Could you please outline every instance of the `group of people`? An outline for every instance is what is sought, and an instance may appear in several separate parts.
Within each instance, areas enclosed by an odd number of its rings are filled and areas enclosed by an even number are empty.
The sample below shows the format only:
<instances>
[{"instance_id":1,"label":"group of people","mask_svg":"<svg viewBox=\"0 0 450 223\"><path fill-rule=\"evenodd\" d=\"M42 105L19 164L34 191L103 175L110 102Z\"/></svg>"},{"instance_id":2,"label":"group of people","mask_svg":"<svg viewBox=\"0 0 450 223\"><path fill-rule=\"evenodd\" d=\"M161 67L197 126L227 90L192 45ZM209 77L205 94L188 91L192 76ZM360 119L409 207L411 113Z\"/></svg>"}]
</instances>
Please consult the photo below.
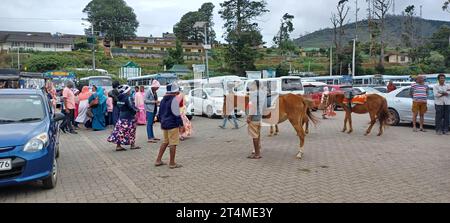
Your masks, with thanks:
<instances>
[{"instance_id":1,"label":"group of people","mask_svg":"<svg viewBox=\"0 0 450 223\"><path fill-rule=\"evenodd\" d=\"M413 115L413 131L416 132L420 131L425 132L424 125L424 117L428 109L427 106L428 99L430 96L434 97L435 108L436 112L435 120L436 134L439 135L449 135L450 103L450 85L446 83L446 77L443 73L438 76L438 83L433 86L433 95L429 95L431 91L429 91L429 86L425 84L425 78L422 76L418 76L416 79L416 83L412 85L410 94L411 94L413 101L412 111ZM417 114L420 118L419 123L419 129L417 129Z\"/></svg>"},{"instance_id":2,"label":"group of people","mask_svg":"<svg viewBox=\"0 0 450 223\"><path fill-rule=\"evenodd\" d=\"M181 93L179 87L175 84L168 85L166 94L161 101L158 100L157 91L160 87L160 83L154 80L148 92L142 87L132 95L132 90L130 86L124 85L118 87L119 94L117 104L119 111L119 118L112 132L106 141L116 144L116 151L127 151L122 145L130 145L130 150L140 149L142 148L136 145L136 130L138 124L147 124L147 134L149 143L156 143L161 140L156 138L153 129L154 120L156 116L160 122L162 131L164 138L160 147L159 153L155 163L156 167L167 165L161 160L168 146L170 149L170 157L169 166L171 169L183 167L175 162L176 147L179 145L180 141L184 139L192 134L192 126L186 116L182 111L184 104L184 98ZM157 110L158 104L160 108L159 113Z\"/></svg>"}]
</instances>

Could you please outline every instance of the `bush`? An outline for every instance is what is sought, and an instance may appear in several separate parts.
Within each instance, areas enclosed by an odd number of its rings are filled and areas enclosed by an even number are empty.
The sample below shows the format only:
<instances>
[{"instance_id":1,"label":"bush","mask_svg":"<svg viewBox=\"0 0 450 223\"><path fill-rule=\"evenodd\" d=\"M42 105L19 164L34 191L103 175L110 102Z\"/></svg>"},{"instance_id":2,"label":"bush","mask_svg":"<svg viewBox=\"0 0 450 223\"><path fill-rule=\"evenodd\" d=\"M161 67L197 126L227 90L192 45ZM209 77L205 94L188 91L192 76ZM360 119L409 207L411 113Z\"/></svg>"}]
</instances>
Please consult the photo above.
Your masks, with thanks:
<instances>
[{"instance_id":1,"label":"bush","mask_svg":"<svg viewBox=\"0 0 450 223\"><path fill-rule=\"evenodd\" d=\"M58 70L64 68L66 64L64 59L60 57L56 56L34 56L28 61L28 65L27 66L30 71L35 72L44 72L52 70Z\"/></svg>"}]
</instances>

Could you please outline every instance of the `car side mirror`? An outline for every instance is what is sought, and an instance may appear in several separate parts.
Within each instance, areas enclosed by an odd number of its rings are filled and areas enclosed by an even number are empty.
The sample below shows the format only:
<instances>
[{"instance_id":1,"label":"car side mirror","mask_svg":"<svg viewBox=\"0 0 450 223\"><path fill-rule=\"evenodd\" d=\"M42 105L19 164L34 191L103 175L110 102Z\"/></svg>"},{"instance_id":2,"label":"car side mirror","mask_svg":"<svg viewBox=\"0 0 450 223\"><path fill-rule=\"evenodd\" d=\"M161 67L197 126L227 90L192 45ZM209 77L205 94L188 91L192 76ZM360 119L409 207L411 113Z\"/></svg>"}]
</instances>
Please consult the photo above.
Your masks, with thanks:
<instances>
[{"instance_id":1,"label":"car side mirror","mask_svg":"<svg viewBox=\"0 0 450 223\"><path fill-rule=\"evenodd\" d=\"M61 113L56 113L54 116L54 121L58 122L64 120L65 119L65 115Z\"/></svg>"}]
</instances>

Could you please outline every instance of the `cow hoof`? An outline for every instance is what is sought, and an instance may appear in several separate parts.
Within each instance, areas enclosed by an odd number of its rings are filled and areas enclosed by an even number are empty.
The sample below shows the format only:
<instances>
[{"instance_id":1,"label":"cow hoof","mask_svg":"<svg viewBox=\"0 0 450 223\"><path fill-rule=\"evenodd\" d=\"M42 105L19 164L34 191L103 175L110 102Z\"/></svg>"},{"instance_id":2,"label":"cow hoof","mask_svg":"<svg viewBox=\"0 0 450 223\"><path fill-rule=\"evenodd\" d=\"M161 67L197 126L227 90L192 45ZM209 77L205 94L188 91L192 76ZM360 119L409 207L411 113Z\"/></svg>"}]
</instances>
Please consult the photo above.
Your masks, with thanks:
<instances>
[{"instance_id":1,"label":"cow hoof","mask_svg":"<svg viewBox=\"0 0 450 223\"><path fill-rule=\"evenodd\" d=\"M351 130L346 133L350 134L354 131Z\"/></svg>"},{"instance_id":2,"label":"cow hoof","mask_svg":"<svg viewBox=\"0 0 450 223\"><path fill-rule=\"evenodd\" d=\"M367 134L365 134L363 135L367 136L371 133L365 133Z\"/></svg>"},{"instance_id":3,"label":"cow hoof","mask_svg":"<svg viewBox=\"0 0 450 223\"><path fill-rule=\"evenodd\" d=\"M380 133L376 136L382 136L382 133Z\"/></svg>"},{"instance_id":4,"label":"cow hoof","mask_svg":"<svg viewBox=\"0 0 450 223\"><path fill-rule=\"evenodd\" d=\"M299 152L296 156L296 159L301 160L303 157L303 153Z\"/></svg>"}]
</instances>

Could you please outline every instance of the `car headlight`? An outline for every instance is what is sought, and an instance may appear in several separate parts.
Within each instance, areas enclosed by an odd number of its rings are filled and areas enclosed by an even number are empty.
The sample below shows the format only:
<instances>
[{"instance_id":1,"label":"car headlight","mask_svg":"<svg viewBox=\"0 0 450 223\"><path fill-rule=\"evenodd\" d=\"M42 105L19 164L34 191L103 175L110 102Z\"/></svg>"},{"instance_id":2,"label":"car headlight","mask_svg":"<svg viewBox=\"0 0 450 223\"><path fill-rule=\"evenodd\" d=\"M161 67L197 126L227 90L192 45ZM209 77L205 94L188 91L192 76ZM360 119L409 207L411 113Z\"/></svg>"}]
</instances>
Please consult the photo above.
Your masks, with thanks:
<instances>
[{"instance_id":1,"label":"car headlight","mask_svg":"<svg viewBox=\"0 0 450 223\"><path fill-rule=\"evenodd\" d=\"M27 144L25 145L24 150L26 152L36 152L41 150L45 147L46 147L48 142L48 138L49 138L47 133L43 133L36 136L29 140Z\"/></svg>"}]
</instances>

